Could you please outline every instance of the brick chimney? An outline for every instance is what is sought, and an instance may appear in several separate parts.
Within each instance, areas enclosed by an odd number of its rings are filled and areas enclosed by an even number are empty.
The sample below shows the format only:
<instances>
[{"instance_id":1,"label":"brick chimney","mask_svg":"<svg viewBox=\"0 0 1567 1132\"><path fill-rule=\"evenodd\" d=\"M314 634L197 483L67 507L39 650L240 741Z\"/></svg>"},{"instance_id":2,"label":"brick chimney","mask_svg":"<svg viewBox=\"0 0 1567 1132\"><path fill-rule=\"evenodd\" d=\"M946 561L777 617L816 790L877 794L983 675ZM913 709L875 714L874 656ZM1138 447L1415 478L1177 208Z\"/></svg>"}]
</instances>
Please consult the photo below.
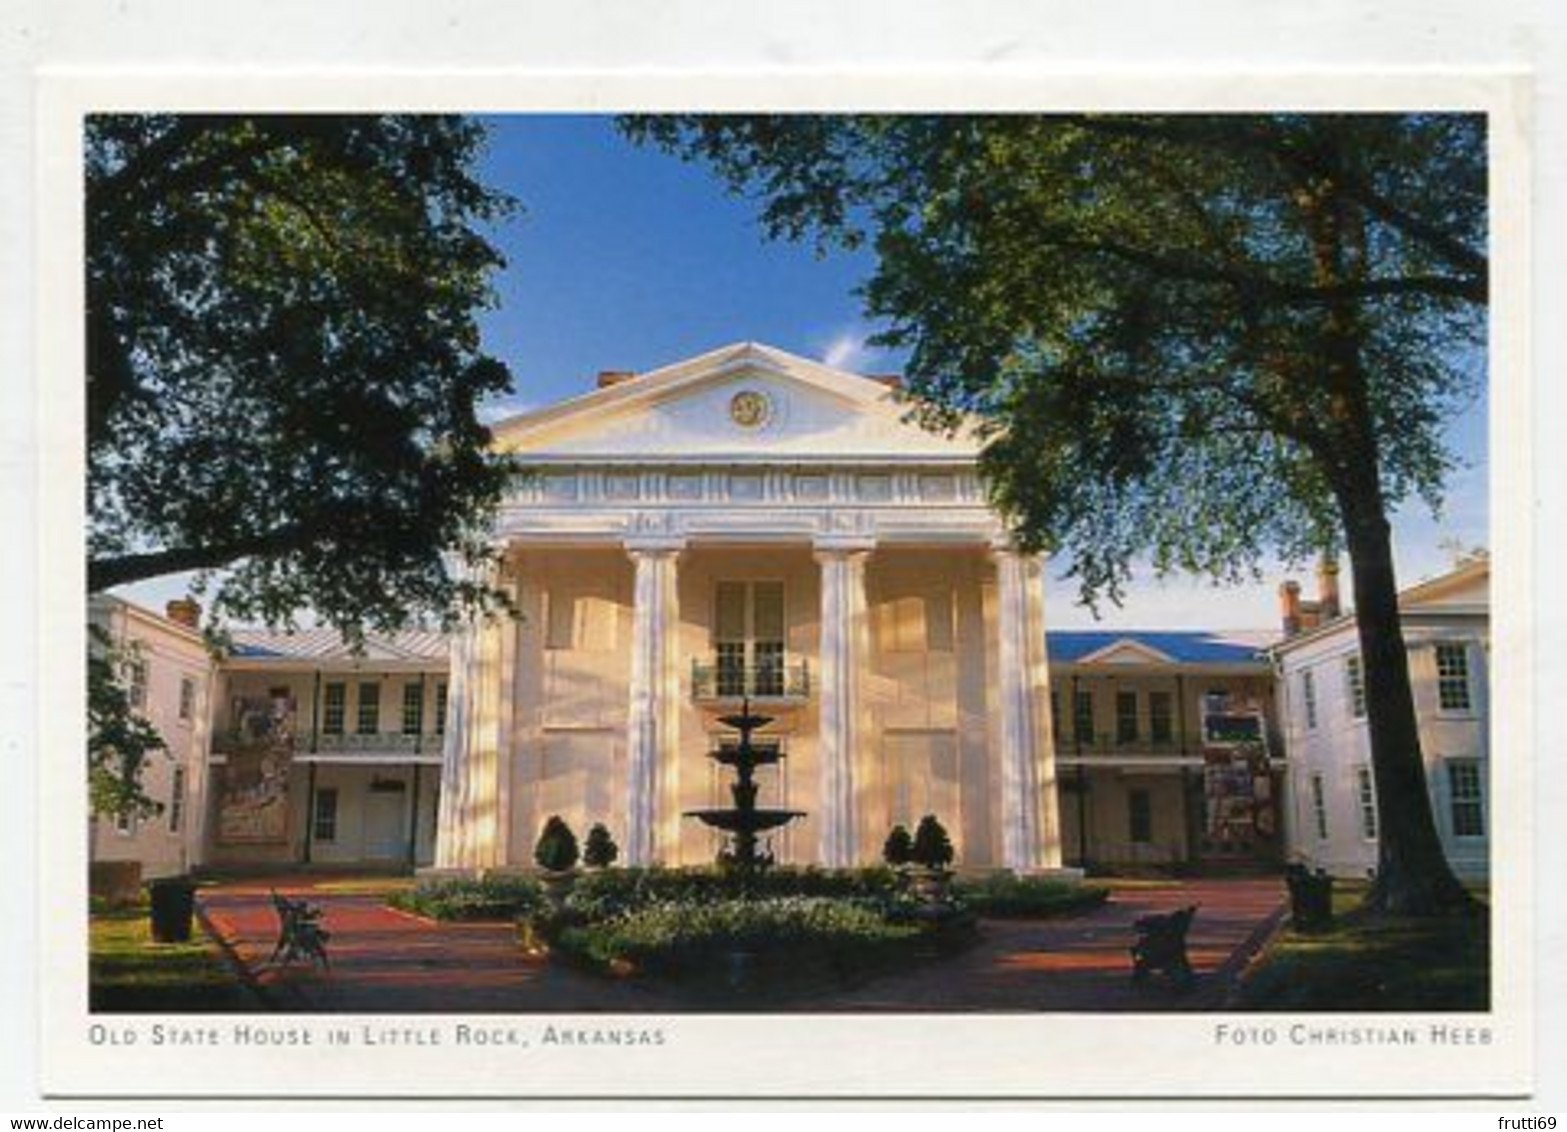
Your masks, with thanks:
<instances>
[{"instance_id":1,"label":"brick chimney","mask_svg":"<svg viewBox=\"0 0 1567 1132\"><path fill-rule=\"evenodd\" d=\"M1336 557L1325 555L1320 561L1317 574L1318 590L1317 604L1320 618L1324 622L1338 618L1342 611L1339 581L1339 565Z\"/></svg>"},{"instance_id":2,"label":"brick chimney","mask_svg":"<svg viewBox=\"0 0 1567 1132\"><path fill-rule=\"evenodd\" d=\"M192 629L199 629L202 609L200 603L190 596L171 600L166 603L166 617L172 621Z\"/></svg>"},{"instance_id":3,"label":"brick chimney","mask_svg":"<svg viewBox=\"0 0 1567 1132\"><path fill-rule=\"evenodd\" d=\"M597 374L597 388L606 388L617 385L637 377L636 371L618 370L603 370Z\"/></svg>"},{"instance_id":4,"label":"brick chimney","mask_svg":"<svg viewBox=\"0 0 1567 1132\"><path fill-rule=\"evenodd\" d=\"M1303 630L1300 588L1299 582L1290 580L1280 584L1279 591L1283 631L1286 639L1297 635Z\"/></svg>"}]
</instances>

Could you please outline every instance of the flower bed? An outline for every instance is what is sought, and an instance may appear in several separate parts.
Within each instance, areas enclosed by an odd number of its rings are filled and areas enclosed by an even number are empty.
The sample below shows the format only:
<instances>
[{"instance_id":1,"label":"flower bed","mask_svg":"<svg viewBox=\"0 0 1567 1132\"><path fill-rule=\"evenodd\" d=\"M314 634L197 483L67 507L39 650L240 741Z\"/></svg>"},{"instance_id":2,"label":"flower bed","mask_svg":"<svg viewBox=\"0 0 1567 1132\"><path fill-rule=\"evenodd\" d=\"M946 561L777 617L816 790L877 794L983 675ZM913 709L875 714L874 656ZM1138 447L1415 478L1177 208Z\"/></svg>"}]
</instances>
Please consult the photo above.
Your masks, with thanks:
<instances>
[{"instance_id":1,"label":"flower bed","mask_svg":"<svg viewBox=\"0 0 1567 1132\"><path fill-rule=\"evenodd\" d=\"M824 961L839 971L862 968L916 950L931 934L928 928L893 921L872 905L847 898L794 896L718 900L710 903L657 901L598 921L564 925L554 933L556 946L564 952L605 970L629 965L637 971L667 976L720 971L729 956L740 952L754 957L763 967L771 960L783 960L799 970Z\"/></svg>"},{"instance_id":2,"label":"flower bed","mask_svg":"<svg viewBox=\"0 0 1567 1132\"><path fill-rule=\"evenodd\" d=\"M509 920L534 912L543 904L541 886L532 878L517 876L489 876L479 879L447 878L422 881L410 889L392 894L386 902L394 908L442 921Z\"/></svg>"},{"instance_id":3,"label":"flower bed","mask_svg":"<svg viewBox=\"0 0 1567 1132\"><path fill-rule=\"evenodd\" d=\"M627 868L585 873L578 878L566 906L579 919L598 921L655 904L706 905L748 896L755 899L794 897L837 898L885 903L894 899L901 885L893 870L882 868L828 870L811 867L777 867L747 878L716 868Z\"/></svg>"}]
</instances>

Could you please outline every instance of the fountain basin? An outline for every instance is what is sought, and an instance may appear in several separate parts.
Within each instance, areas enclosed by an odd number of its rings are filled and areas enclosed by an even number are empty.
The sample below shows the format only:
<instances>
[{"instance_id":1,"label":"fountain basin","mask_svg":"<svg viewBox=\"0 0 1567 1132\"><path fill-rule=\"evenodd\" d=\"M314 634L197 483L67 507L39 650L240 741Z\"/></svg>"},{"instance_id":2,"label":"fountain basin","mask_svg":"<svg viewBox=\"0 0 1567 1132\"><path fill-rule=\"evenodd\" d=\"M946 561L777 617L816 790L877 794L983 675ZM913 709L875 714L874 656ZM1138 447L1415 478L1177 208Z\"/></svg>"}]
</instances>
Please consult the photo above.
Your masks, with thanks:
<instances>
[{"instance_id":1,"label":"fountain basin","mask_svg":"<svg viewBox=\"0 0 1567 1132\"><path fill-rule=\"evenodd\" d=\"M743 763L750 766L772 765L782 760L785 756L780 746L776 743L768 744L754 745L747 749L743 749L737 746L717 748L709 753L709 757L721 765L737 766Z\"/></svg>"},{"instance_id":2,"label":"fountain basin","mask_svg":"<svg viewBox=\"0 0 1567 1132\"><path fill-rule=\"evenodd\" d=\"M747 735L750 731L759 729L773 722L773 717L751 714L747 712L722 716L718 717L718 721L735 730Z\"/></svg>"},{"instance_id":3,"label":"fountain basin","mask_svg":"<svg viewBox=\"0 0 1567 1132\"><path fill-rule=\"evenodd\" d=\"M748 811L726 808L686 811L684 816L696 818L708 826L729 832L757 832L782 826L793 820L806 816L803 811L771 809L759 809Z\"/></svg>"}]
</instances>

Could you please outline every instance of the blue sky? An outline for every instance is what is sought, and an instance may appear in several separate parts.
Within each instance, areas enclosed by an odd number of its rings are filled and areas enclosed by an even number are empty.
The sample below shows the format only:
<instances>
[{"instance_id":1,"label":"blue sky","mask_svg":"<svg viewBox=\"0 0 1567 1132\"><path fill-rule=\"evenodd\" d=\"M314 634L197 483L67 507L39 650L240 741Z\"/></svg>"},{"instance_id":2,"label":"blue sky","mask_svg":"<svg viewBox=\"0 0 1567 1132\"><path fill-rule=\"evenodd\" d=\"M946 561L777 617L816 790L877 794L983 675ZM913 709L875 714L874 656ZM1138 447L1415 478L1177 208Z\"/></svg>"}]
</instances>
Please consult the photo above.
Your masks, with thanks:
<instances>
[{"instance_id":1,"label":"blue sky","mask_svg":"<svg viewBox=\"0 0 1567 1132\"><path fill-rule=\"evenodd\" d=\"M609 118L582 116L508 116L488 119L493 136L481 170L485 179L519 197L524 211L490 234L509 260L497 283L498 307L482 320L487 349L510 364L517 383L513 396L487 407L489 415L503 415L585 392L600 369L646 370L738 340L754 340L863 372L896 372L902 359L867 346L864 340L875 329L864 320L854 289L873 269L871 255L837 252L820 259L806 246L764 241L751 202L729 198L707 169L625 142ZM1407 507L1394 520L1400 579L1407 584L1441 571L1452 561L1446 540L1488 546L1484 400L1452 425L1453 448L1468 466L1454 477L1445 517L1437 522L1419 505ZM1142 574L1121 609L1103 607L1101 626L1156 628L1271 628L1277 624L1276 590L1284 574L1275 563L1257 584L1221 588L1185 577L1160 583ZM1049 621L1055 628L1096 625L1068 585L1056 582L1048 592ZM175 577L132 588L129 596L157 604L181 591L185 581Z\"/></svg>"}]
</instances>

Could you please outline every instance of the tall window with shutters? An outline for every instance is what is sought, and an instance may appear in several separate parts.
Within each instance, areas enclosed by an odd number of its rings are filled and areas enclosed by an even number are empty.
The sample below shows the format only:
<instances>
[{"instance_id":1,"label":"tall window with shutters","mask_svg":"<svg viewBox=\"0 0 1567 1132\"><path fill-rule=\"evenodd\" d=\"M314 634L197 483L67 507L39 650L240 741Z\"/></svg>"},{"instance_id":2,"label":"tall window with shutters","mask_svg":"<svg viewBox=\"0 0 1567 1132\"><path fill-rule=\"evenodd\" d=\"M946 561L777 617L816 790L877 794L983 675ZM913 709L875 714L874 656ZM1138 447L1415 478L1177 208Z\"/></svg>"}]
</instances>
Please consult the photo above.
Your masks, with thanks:
<instances>
[{"instance_id":1,"label":"tall window with shutters","mask_svg":"<svg viewBox=\"0 0 1567 1132\"><path fill-rule=\"evenodd\" d=\"M1346 700L1351 718L1359 720L1365 718L1367 713L1366 694L1362 661L1357 653L1345 658L1345 670Z\"/></svg>"},{"instance_id":2,"label":"tall window with shutters","mask_svg":"<svg viewBox=\"0 0 1567 1132\"><path fill-rule=\"evenodd\" d=\"M1374 781L1371 769L1366 766L1358 766L1355 772L1355 781L1357 802L1359 809L1362 836L1369 841L1375 841L1378 835L1377 814Z\"/></svg>"},{"instance_id":3,"label":"tall window with shutters","mask_svg":"<svg viewBox=\"0 0 1567 1132\"><path fill-rule=\"evenodd\" d=\"M423 727L424 685L423 680L404 683L403 692L401 730L404 735L418 735Z\"/></svg>"},{"instance_id":4,"label":"tall window with shutters","mask_svg":"<svg viewBox=\"0 0 1567 1132\"><path fill-rule=\"evenodd\" d=\"M380 684L376 682L363 682L359 684L356 729L359 735L374 735L380 730Z\"/></svg>"},{"instance_id":5,"label":"tall window with shutters","mask_svg":"<svg viewBox=\"0 0 1567 1132\"><path fill-rule=\"evenodd\" d=\"M717 665L717 691L722 696L780 696L785 691L785 608L783 582L769 581L721 581L716 586L713 640Z\"/></svg>"},{"instance_id":6,"label":"tall window with shutters","mask_svg":"<svg viewBox=\"0 0 1567 1132\"><path fill-rule=\"evenodd\" d=\"M1456 642L1443 642L1435 645L1435 654L1438 688L1438 704L1441 712L1451 714L1469 714L1473 709L1468 648L1465 644Z\"/></svg>"},{"instance_id":7,"label":"tall window with shutters","mask_svg":"<svg viewBox=\"0 0 1567 1132\"><path fill-rule=\"evenodd\" d=\"M341 682L332 682L324 685L322 691L322 708L321 733L331 736L339 736L344 733L346 713L346 684Z\"/></svg>"},{"instance_id":8,"label":"tall window with shutters","mask_svg":"<svg viewBox=\"0 0 1567 1132\"><path fill-rule=\"evenodd\" d=\"M1446 763L1452 836L1463 838L1476 838L1485 836L1485 822L1482 775L1478 759L1448 759Z\"/></svg>"}]
</instances>

